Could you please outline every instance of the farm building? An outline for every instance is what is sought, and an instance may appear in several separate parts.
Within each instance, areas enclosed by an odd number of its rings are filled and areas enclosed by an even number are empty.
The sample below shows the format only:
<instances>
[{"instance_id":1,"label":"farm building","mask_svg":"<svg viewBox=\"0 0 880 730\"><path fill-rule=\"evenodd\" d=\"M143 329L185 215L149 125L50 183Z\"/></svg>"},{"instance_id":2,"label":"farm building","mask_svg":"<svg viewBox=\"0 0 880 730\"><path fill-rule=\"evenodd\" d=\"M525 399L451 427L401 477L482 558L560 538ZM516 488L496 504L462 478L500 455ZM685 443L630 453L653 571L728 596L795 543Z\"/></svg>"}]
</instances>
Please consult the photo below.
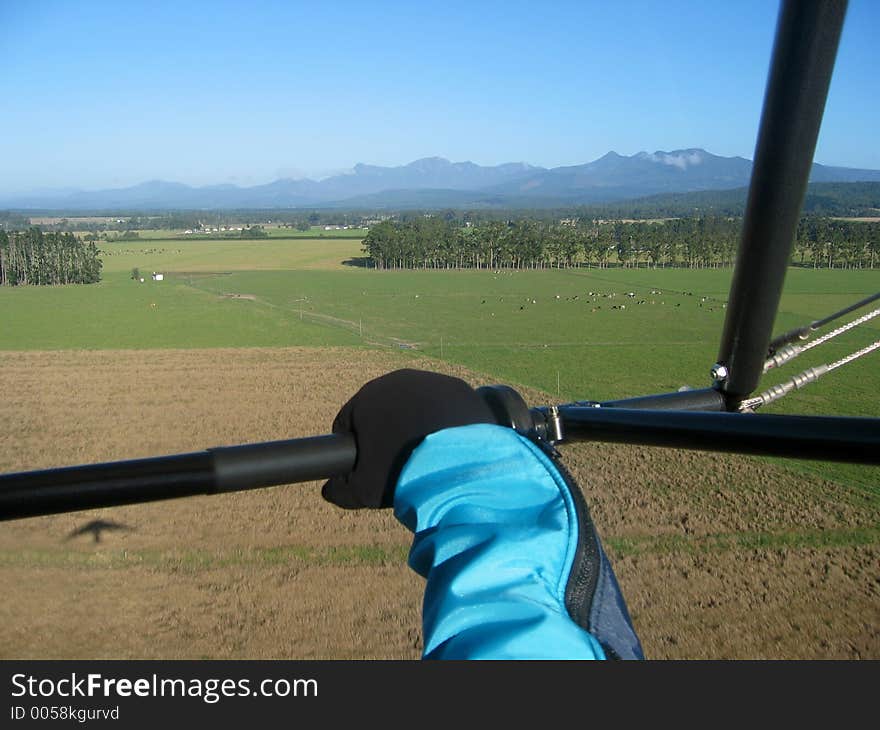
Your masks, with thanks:
<instances>
[{"instance_id":1,"label":"farm building","mask_svg":"<svg viewBox=\"0 0 880 730\"><path fill-rule=\"evenodd\" d=\"M164 279L164 275L161 273L153 272L152 275L152 279L155 281L161 281Z\"/></svg>"}]
</instances>

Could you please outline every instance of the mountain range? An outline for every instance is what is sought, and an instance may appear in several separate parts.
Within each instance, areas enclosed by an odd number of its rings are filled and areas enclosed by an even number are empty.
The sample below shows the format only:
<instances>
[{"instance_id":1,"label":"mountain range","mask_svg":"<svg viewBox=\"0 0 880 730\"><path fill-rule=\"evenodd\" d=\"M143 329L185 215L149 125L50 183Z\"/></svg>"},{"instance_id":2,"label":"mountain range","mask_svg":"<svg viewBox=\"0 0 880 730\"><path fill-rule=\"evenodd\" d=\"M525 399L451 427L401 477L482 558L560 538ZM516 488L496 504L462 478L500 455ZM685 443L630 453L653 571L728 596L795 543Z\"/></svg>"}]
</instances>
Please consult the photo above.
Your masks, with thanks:
<instances>
[{"instance_id":1,"label":"mountain range","mask_svg":"<svg viewBox=\"0 0 880 730\"><path fill-rule=\"evenodd\" d=\"M451 162L438 156L420 159L403 166L389 167L358 164L348 173L320 180L284 179L253 187L218 185L198 187L156 180L121 189L90 191L67 191L0 198L0 209L107 210L304 208L342 207L368 209L395 208L426 208L549 207L613 202L658 194L731 189L748 185L753 162L741 157L721 157L696 148L621 156L613 151L594 161L582 165L544 168L522 163L482 166L469 162ZM880 170L812 165L811 182L880 181Z\"/></svg>"}]
</instances>

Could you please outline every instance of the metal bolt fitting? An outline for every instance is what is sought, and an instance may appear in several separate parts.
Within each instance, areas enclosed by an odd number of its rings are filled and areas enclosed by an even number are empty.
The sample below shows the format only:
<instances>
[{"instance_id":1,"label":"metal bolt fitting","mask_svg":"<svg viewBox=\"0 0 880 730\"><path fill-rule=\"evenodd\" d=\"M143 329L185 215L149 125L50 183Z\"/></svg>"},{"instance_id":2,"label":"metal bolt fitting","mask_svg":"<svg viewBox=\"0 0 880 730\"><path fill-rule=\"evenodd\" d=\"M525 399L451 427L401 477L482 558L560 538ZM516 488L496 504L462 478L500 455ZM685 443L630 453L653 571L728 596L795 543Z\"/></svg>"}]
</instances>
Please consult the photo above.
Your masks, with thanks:
<instances>
[{"instance_id":1,"label":"metal bolt fitting","mask_svg":"<svg viewBox=\"0 0 880 730\"><path fill-rule=\"evenodd\" d=\"M548 410L547 415L547 437L551 444L553 444L563 440L563 432L561 418L557 407L551 405Z\"/></svg>"},{"instance_id":2,"label":"metal bolt fitting","mask_svg":"<svg viewBox=\"0 0 880 730\"><path fill-rule=\"evenodd\" d=\"M717 382L726 380L729 374L728 368L724 365L719 363L717 363L711 367L710 373L713 380Z\"/></svg>"}]
</instances>

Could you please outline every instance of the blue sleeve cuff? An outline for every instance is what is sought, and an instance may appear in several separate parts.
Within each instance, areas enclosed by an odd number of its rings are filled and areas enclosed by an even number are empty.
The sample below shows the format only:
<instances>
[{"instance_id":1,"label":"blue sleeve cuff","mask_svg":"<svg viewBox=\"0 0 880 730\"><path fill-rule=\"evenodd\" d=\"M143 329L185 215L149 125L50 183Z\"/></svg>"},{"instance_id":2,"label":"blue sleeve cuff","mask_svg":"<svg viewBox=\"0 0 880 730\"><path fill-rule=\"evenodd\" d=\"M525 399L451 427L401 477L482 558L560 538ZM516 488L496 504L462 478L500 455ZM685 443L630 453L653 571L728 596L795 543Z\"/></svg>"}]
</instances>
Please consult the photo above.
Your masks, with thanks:
<instances>
[{"instance_id":1,"label":"blue sleeve cuff","mask_svg":"<svg viewBox=\"0 0 880 730\"><path fill-rule=\"evenodd\" d=\"M572 497L556 467L539 448L509 428L484 423L445 430L428 436L410 457L397 484L394 505L396 517L415 534L408 564L427 580L423 610L424 658L452 659L605 659L600 643L571 619L565 608L565 591L578 542L578 524Z\"/></svg>"}]
</instances>

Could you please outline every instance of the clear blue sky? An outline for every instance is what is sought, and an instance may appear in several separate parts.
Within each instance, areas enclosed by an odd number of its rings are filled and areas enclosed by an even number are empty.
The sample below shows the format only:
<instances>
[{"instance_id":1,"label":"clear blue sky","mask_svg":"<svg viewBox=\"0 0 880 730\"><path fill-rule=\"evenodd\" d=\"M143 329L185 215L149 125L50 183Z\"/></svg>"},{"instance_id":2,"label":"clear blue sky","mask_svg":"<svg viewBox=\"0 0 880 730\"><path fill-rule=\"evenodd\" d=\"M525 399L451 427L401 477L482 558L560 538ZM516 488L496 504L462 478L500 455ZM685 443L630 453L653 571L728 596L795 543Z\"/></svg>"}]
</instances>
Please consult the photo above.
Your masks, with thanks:
<instances>
[{"instance_id":1,"label":"clear blue sky","mask_svg":"<svg viewBox=\"0 0 880 730\"><path fill-rule=\"evenodd\" d=\"M777 13L775 1L506 2L258 2L177 2L0 0L0 193L67 187L93 189L161 179L197 184L226 183L253 185L280 177L327 174L361 162L393 166L432 155L487 165L519 160L545 166L587 163L612 149L622 154L700 146L716 154L752 157ZM852 0L815 160L826 164L880 168L880 84L880 1Z\"/></svg>"}]
</instances>

